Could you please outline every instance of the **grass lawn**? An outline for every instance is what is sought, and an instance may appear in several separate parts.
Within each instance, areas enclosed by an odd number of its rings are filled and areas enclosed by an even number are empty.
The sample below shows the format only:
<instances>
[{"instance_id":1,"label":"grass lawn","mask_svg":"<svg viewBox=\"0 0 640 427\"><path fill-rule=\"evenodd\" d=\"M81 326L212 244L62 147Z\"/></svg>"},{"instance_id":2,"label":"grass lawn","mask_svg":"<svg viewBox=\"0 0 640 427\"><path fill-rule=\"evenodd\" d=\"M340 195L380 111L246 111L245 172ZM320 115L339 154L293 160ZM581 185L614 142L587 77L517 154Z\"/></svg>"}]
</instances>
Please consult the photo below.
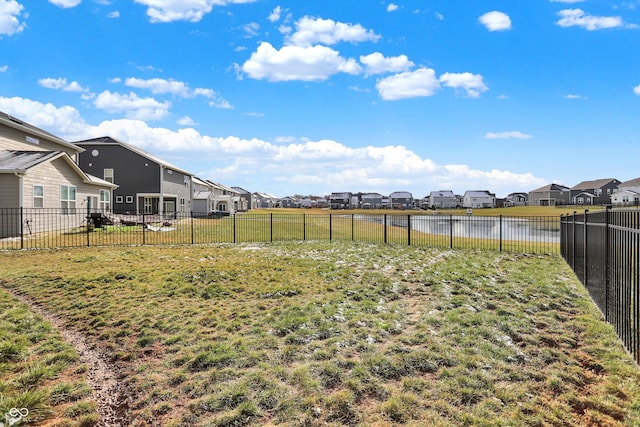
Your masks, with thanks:
<instances>
[{"instance_id":1,"label":"grass lawn","mask_svg":"<svg viewBox=\"0 0 640 427\"><path fill-rule=\"evenodd\" d=\"M1 289L25 296L63 321L65 327L81 333L106 354L121 373L129 395L127 420L133 425L194 426L268 425L309 426L377 425L588 426L640 425L640 372L560 256L507 254L490 251L450 250L345 242L291 242L287 243L172 247L97 248L0 253L0 395L0 411L24 392L42 390L41 405L29 407L30 413L52 425L91 425L94 408L81 392L62 407L50 395L62 384L86 390L76 373L83 371L72 351L62 345L58 334ZM49 366L58 350L39 344L51 340L63 348L70 360L40 379L24 383L30 366ZM41 337L35 340L4 313L14 311L42 327ZM66 410L81 401L90 413ZM21 351L8 353L1 350L15 342Z\"/></svg>"}]
</instances>

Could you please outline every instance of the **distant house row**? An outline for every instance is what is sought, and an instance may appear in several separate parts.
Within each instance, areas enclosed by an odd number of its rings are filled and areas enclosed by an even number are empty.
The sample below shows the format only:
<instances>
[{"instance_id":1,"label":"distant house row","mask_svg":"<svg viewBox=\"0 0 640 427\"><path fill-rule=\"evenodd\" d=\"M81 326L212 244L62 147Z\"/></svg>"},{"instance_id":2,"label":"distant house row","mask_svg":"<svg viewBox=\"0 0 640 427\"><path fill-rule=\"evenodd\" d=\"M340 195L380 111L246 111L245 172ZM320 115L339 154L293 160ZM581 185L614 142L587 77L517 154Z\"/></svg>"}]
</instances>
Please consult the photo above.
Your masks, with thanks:
<instances>
[{"instance_id":1,"label":"distant house row","mask_svg":"<svg viewBox=\"0 0 640 427\"><path fill-rule=\"evenodd\" d=\"M640 178L637 178L622 182L614 178L608 178L594 180L584 181L570 188L559 184L551 184L529 192L529 204L537 206L576 205L605 205L610 204L616 206L635 206L640 205Z\"/></svg>"},{"instance_id":2,"label":"distant house row","mask_svg":"<svg viewBox=\"0 0 640 427\"><path fill-rule=\"evenodd\" d=\"M417 199L408 191L397 191L387 195L371 193L334 192L327 196L296 196L278 197L267 193L251 192L240 187L232 187L198 177L132 145L107 136L73 142L69 142L7 114L0 112L0 208L60 208L64 213L86 208L125 213L166 214L184 213L207 214L218 212L236 213L261 208L284 208L379 209L383 208L400 209L488 208L500 206L548 205L640 205L640 178L622 182L613 178L584 181L571 188L554 183L528 192L513 193L501 200L488 190L472 190L458 196L451 190L431 191L427 196Z\"/></svg>"}]
</instances>

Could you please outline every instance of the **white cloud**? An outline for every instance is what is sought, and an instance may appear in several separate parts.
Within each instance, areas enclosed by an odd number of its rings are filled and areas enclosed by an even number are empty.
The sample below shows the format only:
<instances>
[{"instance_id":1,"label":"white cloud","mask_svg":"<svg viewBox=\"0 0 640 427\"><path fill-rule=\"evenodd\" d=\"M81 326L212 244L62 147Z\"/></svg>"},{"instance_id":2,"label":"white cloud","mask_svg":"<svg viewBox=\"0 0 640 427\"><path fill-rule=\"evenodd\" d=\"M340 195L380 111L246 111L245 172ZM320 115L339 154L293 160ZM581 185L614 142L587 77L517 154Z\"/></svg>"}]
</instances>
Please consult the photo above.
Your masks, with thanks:
<instances>
[{"instance_id":1,"label":"white cloud","mask_svg":"<svg viewBox=\"0 0 640 427\"><path fill-rule=\"evenodd\" d=\"M396 73L408 70L414 66L414 63L410 61L406 55L401 55L393 57L384 57L380 52L375 52L365 56L360 56L360 62L366 66L365 74L367 75L379 74L392 72Z\"/></svg>"},{"instance_id":2,"label":"white cloud","mask_svg":"<svg viewBox=\"0 0 640 427\"><path fill-rule=\"evenodd\" d=\"M414 71L401 73L379 80L376 84L380 97L384 100L396 100L408 98L433 96L440 86L434 70L427 68L421 68Z\"/></svg>"},{"instance_id":3,"label":"white cloud","mask_svg":"<svg viewBox=\"0 0 640 427\"><path fill-rule=\"evenodd\" d=\"M486 133L485 138L488 139L528 139L532 138L532 136L519 131L508 131L506 132L490 132Z\"/></svg>"},{"instance_id":4,"label":"white cloud","mask_svg":"<svg viewBox=\"0 0 640 427\"><path fill-rule=\"evenodd\" d=\"M334 74L342 72L350 74L358 74L363 70L354 59L346 59L340 56L338 52L330 48L318 45L309 47L293 46L284 46L279 51L267 42L262 42L257 49L242 66L242 71L254 79L274 81L291 81L295 80L308 81L322 81Z\"/></svg>"},{"instance_id":5,"label":"white cloud","mask_svg":"<svg viewBox=\"0 0 640 427\"><path fill-rule=\"evenodd\" d=\"M133 92L126 94L115 93L108 91L104 91L98 95L94 101L94 106L109 113L124 113L127 118L139 120L159 120L168 116L171 103L167 101L163 102L158 101L152 98L141 98Z\"/></svg>"},{"instance_id":6,"label":"white cloud","mask_svg":"<svg viewBox=\"0 0 640 427\"><path fill-rule=\"evenodd\" d=\"M567 99L571 99L569 100L576 99L587 99L587 97L585 96L574 94L569 94L564 97Z\"/></svg>"},{"instance_id":7,"label":"white cloud","mask_svg":"<svg viewBox=\"0 0 640 427\"><path fill-rule=\"evenodd\" d=\"M119 11L112 11L106 16L109 18L119 18L120 16L120 15Z\"/></svg>"},{"instance_id":8,"label":"white cloud","mask_svg":"<svg viewBox=\"0 0 640 427\"><path fill-rule=\"evenodd\" d=\"M200 88L190 89L187 83L170 79L166 79L154 78L150 79L128 78L124 80L125 86L141 89L149 89L154 95L163 94L170 94L178 96L182 98L193 98L199 96L210 99L209 105L218 108L228 109L232 108L231 104L227 101L219 97L214 90L206 88ZM113 79L112 82L119 82L119 80Z\"/></svg>"},{"instance_id":9,"label":"white cloud","mask_svg":"<svg viewBox=\"0 0 640 427\"><path fill-rule=\"evenodd\" d=\"M196 124L192 118L188 116L185 116L183 117L177 121L178 124L182 126L193 126Z\"/></svg>"},{"instance_id":10,"label":"white cloud","mask_svg":"<svg viewBox=\"0 0 640 427\"><path fill-rule=\"evenodd\" d=\"M81 116L78 110L70 106L57 107L50 103L45 104L27 99L18 97L7 98L0 96L0 110L19 118L35 126L46 130L64 138L66 137L84 135L87 128L87 125Z\"/></svg>"},{"instance_id":11,"label":"white cloud","mask_svg":"<svg viewBox=\"0 0 640 427\"><path fill-rule=\"evenodd\" d=\"M566 3L580 3L586 1L584 0L550 0L551 2Z\"/></svg>"},{"instance_id":12,"label":"white cloud","mask_svg":"<svg viewBox=\"0 0 640 427\"><path fill-rule=\"evenodd\" d=\"M0 0L0 35L12 35L23 31L27 24L21 21L24 7L15 0Z\"/></svg>"},{"instance_id":13,"label":"white cloud","mask_svg":"<svg viewBox=\"0 0 640 427\"><path fill-rule=\"evenodd\" d=\"M124 82L126 86L130 87L146 89L150 90L154 94L164 94L168 93L178 95L184 97L190 97L190 91L186 83L170 79L169 80L157 78L148 79L128 78Z\"/></svg>"},{"instance_id":14,"label":"white cloud","mask_svg":"<svg viewBox=\"0 0 640 427\"><path fill-rule=\"evenodd\" d=\"M633 90L635 94L640 96L640 85L639 85L635 87L634 88Z\"/></svg>"},{"instance_id":15,"label":"white cloud","mask_svg":"<svg viewBox=\"0 0 640 427\"><path fill-rule=\"evenodd\" d=\"M82 1L83 0L48 0L50 3L63 8L70 8L78 6Z\"/></svg>"},{"instance_id":16,"label":"white cloud","mask_svg":"<svg viewBox=\"0 0 640 427\"><path fill-rule=\"evenodd\" d=\"M385 194L401 189L414 192L414 197L421 197L431 189L451 189L460 193L467 189L485 188L498 194L507 194L514 191L525 191L542 185L547 182L528 173L516 173L506 170L480 170L457 164L438 164L400 145L351 147L334 140L322 140L314 141L289 137L277 138L272 142L256 138L246 139L233 136L220 137L204 135L191 127L185 127L177 130L150 126L144 121L132 119L107 120L95 125L87 124L76 109L68 106L58 107L21 98L4 98L0 96L0 110L8 113L70 141L98 137L107 135L153 153L204 178L231 185L245 186L252 191L265 191L277 194L279 189L292 194L297 193L325 194L346 189L361 191L376 191ZM203 159L204 170L193 170L174 160L180 158ZM188 116L180 120L186 126L190 126Z\"/></svg>"},{"instance_id":17,"label":"white cloud","mask_svg":"<svg viewBox=\"0 0 640 427\"><path fill-rule=\"evenodd\" d=\"M584 28L590 31L611 28L622 27L625 25L621 17L613 16L615 17L595 16L589 15L580 9L565 9L557 13L560 18L556 23L556 24L562 27L571 27L575 26Z\"/></svg>"},{"instance_id":18,"label":"white cloud","mask_svg":"<svg viewBox=\"0 0 640 427\"><path fill-rule=\"evenodd\" d=\"M210 12L214 6L222 6L232 4L250 3L256 0L159 0L134 0L135 3L141 4L147 6L147 15L152 23L163 23L177 21L199 22L204 16Z\"/></svg>"},{"instance_id":19,"label":"white cloud","mask_svg":"<svg viewBox=\"0 0 640 427\"><path fill-rule=\"evenodd\" d=\"M501 31L510 30L512 26L511 20L509 16L503 12L497 11L493 11L486 13L479 17L479 21L490 31Z\"/></svg>"},{"instance_id":20,"label":"white cloud","mask_svg":"<svg viewBox=\"0 0 640 427\"><path fill-rule=\"evenodd\" d=\"M480 93L488 90L488 88L485 84L481 75L466 72L464 73L446 73L441 76L439 80L443 85L451 88L464 90L469 97L479 97Z\"/></svg>"},{"instance_id":21,"label":"white cloud","mask_svg":"<svg viewBox=\"0 0 640 427\"><path fill-rule=\"evenodd\" d=\"M282 10L280 6L276 6L278 7L275 7L269 16L268 19L270 22L274 23L280 20Z\"/></svg>"},{"instance_id":22,"label":"white cloud","mask_svg":"<svg viewBox=\"0 0 640 427\"><path fill-rule=\"evenodd\" d=\"M53 78L43 78L38 81L39 85L46 88L52 89L56 89L65 91L70 92L88 92L88 89L82 87L78 82L74 81L69 84L65 78L59 78L55 79Z\"/></svg>"},{"instance_id":23,"label":"white cloud","mask_svg":"<svg viewBox=\"0 0 640 427\"><path fill-rule=\"evenodd\" d=\"M260 33L258 33L260 26L259 24L255 22L251 22L251 23L244 25L243 28L249 37L254 37L258 35Z\"/></svg>"},{"instance_id":24,"label":"white cloud","mask_svg":"<svg viewBox=\"0 0 640 427\"><path fill-rule=\"evenodd\" d=\"M8 71L9 67L6 65L2 66L0 66L0 73L2 73Z\"/></svg>"},{"instance_id":25,"label":"white cloud","mask_svg":"<svg viewBox=\"0 0 640 427\"><path fill-rule=\"evenodd\" d=\"M226 100L221 98L217 98L219 99L212 100L208 102L208 105L215 108L222 109L233 109L233 106Z\"/></svg>"},{"instance_id":26,"label":"white cloud","mask_svg":"<svg viewBox=\"0 0 640 427\"><path fill-rule=\"evenodd\" d=\"M368 41L375 41L379 40L381 36L377 35L371 30L367 30L359 24L354 24L338 22L329 19L313 18L306 16L295 22L296 31L287 38L287 44L301 46L310 46L317 43L328 45L332 45L341 42L347 42L354 43Z\"/></svg>"},{"instance_id":27,"label":"white cloud","mask_svg":"<svg viewBox=\"0 0 640 427\"><path fill-rule=\"evenodd\" d=\"M397 10L398 9L398 5L394 4L395 3L391 3L386 7L387 12L393 12Z\"/></svg>"}]
</instances>

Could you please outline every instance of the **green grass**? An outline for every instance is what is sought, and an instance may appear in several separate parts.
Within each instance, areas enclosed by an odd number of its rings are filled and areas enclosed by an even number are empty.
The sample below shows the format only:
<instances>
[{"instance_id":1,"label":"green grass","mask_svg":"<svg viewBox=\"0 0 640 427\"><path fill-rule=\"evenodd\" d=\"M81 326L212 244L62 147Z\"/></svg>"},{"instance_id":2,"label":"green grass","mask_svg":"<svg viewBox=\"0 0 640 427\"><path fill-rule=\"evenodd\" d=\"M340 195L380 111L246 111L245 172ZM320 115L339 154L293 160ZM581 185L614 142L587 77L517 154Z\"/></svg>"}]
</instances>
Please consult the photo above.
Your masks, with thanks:
<instances>
[{"instance_id":1,"label":"green grass","mask_svg":"<svg viewBox=\"0 0 640 427\"><path fill-rule=\"evenodd\" d=\"M467 218L462 210L437 212L420 210L404 211L329 211L290 209L273 211L257 210L219 219L205 218L185 218L174 221L162 231L150 231L141 226L109 226L88 231L83 227L60 231L45 232L27 236L23 241L2 242L8 248L51 248L107 246L170 245L182 245L224 243L324 241L355 241L360 242L402 244L420 247L479 249L521 253L559 253L559 243L550 241L555 237L552 232L558 232L560 228L559 212L553 208L537 209L526 207L527 211L518 208L476 210L473 217ZM485 237L479 237L498 227L497 221L488 221L476 217L490 215L498 217L514 209L520 218L528 218L527 228L537 229L540 234L521 241L521 236L511 234L512 240ZM409 233L406 226L410 216L422 216L414 221L430 219L448 221L450 214L455 214L448 228L440 229L441 235L413 230ZM466 226L467 221L475 222L476 227L465 236L460 236L460 226ZM543 214L535 217L526 215L526 211ZM457 228L453 238L448 234ZM384 217L386 228L382 223ZM435 222L429 221L432 227Z\"/></svg>"},{"instance_id":2,"label":"green grass","mask_svg":"<svg viewBox=\"0 0 640 427\"><path fill-rule=\"evenodd\" d=\"M91 391L82 376L83 367L75 350L63 341L61 337L50 324L29 310L25 305L18 302L4 290L0 288L0 422L4 422L6 416L12 408L27 409L29 414L20 422L35 425L45 422L60 423L72 426L78 424L75 416L65 414L71 404L90 404ZM88 415L96 417L97 413L94 408Z\"/></svg>"},{"instance_id":3,"label":"green grass","mask_svg":"<svg viewBox=\"0 0 640 427\"><path fill-rule=\"evenodd\" d=\"M520 255L488 251L450 250L345 242L295 242L290 243L171 247L133 247L0 253L3 270L0 286L24 293L86 336L125 370L127 387L132 390L131 423L165 425L484 425L488 426L539 425L640 425L640 372L561 258L554 255ZM91 419L95 406L83 399L83 387L42 369L46 362L31 363L10 374L12 391L34 381L45 381L50 406L57 402L68 405L57 412L61 416ZM30 352L29 333L17 333L6 343L6 359L21 360ZM39 331L44 340L54 332Z\"/></svg>"}]
</instances>

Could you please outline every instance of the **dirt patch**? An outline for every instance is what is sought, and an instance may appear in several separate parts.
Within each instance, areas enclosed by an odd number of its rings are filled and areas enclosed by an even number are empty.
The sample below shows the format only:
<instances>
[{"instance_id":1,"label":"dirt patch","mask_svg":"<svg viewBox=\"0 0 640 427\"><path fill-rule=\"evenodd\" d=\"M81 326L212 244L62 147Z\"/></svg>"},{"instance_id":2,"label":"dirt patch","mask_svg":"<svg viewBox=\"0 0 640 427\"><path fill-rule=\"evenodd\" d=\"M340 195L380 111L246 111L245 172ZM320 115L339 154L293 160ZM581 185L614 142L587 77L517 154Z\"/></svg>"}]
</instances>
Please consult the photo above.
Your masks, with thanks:
<instances>
[{"instance_id":1,"label":"dirt patch","mask_svg":"<svg viewBox=\"0 0 640 427\"><path fill-rule=\"evenodd\" d=\"M129 404L130 396L123 383L124 376L118 367L109 362L109 358L81 334L65 326L64 321L46 310L32 301L27 297L5 288L9 292L16 298L53 325L67 342L72 345L88 368L87 383L93 391L93 397L98 407L98 411L101 417L100 427L119 427L128 424L129 416Z\"/></svg>"}]
</instances>

